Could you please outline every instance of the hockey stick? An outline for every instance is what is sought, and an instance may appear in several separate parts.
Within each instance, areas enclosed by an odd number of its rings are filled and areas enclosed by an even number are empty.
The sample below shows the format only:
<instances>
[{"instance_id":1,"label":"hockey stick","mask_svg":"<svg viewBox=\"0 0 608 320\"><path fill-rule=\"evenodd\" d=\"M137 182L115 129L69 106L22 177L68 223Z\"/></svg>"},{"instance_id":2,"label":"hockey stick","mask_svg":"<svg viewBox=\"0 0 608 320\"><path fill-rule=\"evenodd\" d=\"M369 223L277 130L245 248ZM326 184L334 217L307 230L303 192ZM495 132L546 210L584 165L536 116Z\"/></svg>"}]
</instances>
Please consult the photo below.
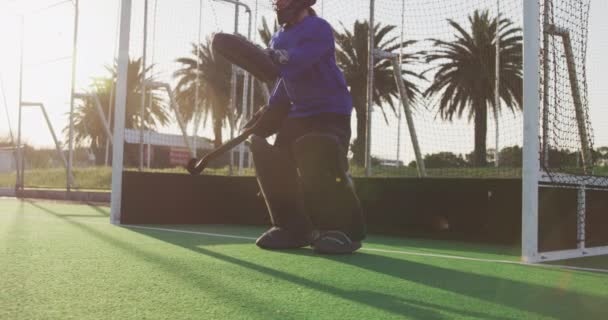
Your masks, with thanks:
<instances>
[{"instance_id":1,"label":"hockey stick","mask_svg":"<svg viewBox=\"0 0 608 320\"><path fill-rule=\"evenodd\" d=\"M222 145L200 159L193 158L188 163L186 168L188 172L192 175L199 175L208 165L211 161L221 155L235 147L247 139L255 131L255 127L243 131L243 133Z\"/></svg>"},{"instance_id":2,"label":"hockey stick","mask_svg":"<svg viewBox=\"0 0 608 320\"><path fill-rule=\"evenodd\" d=\"M254 114L254 123L251 127L247 127L240 135L225 143L202 158L190 160L186 168L189 173L193 175L198 175L206 168L209 162L240 144L253 134L257 134L264 137L267 137L277 132L284 119L286 118L290 109L288 105L271 108L263 109L263 113L262 111L257 118Z\"/></svg>"}]
</instances>

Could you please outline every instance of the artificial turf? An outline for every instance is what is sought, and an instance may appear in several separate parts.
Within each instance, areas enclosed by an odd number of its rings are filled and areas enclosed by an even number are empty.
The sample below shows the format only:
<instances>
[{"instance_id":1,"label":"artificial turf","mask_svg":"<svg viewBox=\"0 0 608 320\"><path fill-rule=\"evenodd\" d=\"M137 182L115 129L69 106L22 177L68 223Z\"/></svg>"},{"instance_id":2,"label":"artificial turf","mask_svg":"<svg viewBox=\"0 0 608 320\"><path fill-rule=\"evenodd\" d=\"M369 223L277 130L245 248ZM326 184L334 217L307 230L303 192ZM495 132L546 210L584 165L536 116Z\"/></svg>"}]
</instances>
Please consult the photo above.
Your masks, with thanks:
<instances>
[{"instance_id":1,"label":"artificial turf","mask_svg":"<svg viewBox=\"0 0 608 320\"><path fill-rule=\"evenodd\" d=\"M484 259L516 261L518 252L515 248L460 243L370 236L366 249L350 256L319 256L306 249L278 252L260 250L248 239L203 235L200 231L254 238L263 229L252 227L222 226L161 226L168 229L193 231L198 233L185 233L148 229L120 227L109 225L108 208L60 203L0 199L0 319L461 319L608 319L608 274L581 271L543 268L496 262L461 260L437 256L414 255L388 251L453 255ZM601 258L590 261L597 268L608 269L608 259Z\"/></svg>"}]
</instances>

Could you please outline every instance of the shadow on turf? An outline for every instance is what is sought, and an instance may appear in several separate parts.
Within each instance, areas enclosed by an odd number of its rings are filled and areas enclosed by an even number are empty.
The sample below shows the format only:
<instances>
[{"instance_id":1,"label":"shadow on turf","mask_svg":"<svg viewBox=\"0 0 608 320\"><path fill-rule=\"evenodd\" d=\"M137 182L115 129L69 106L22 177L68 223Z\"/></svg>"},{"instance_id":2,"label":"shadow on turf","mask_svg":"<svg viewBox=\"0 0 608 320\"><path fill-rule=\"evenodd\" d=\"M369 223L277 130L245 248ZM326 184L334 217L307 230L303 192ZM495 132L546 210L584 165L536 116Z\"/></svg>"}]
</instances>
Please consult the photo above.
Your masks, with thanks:
<instances>
[{"instance_id":1,"label":"shadow on turf","mask_svg":"<svg viewBox=\"0 0 608 320\"><path fill-rule=\"evenodd\" d=\"M230 297L239 296L236 291L232 296L224 291L231 291L220 283L213 283L216 281L213 276L201 271L204 270L193 269L187 265L182 265L174 259L168 258L148 252L131 243L119 240L101 232L83 222L71 219L70 217L50 209L33 201L25 200L21 202L20 211L26 210L23 204L26 203L51 215L61 219L67 223L89 234L93 237L110 245L119 250L125 251L137 258L148 263L152 263L165 272L173 276L194 289L204 289L206 294L210 294L219 299L224 299L227 305L235 302L224 297ZM255 302L248 304L248 311L256 314L262 319L272 319L277 316L275 311L264 307L263 301L256 301L255 297L249 297L249 299ZM209 238L206 244L242 243L247 241L232 239L214 238ZM139 232L145 236L158 239L170 243L170 241L152 236L153 232L151 230L149 233ZM181 234L173 234L179 237ZM218 288L215 292L212 288Z\"/></svg>"},{"instance_id":2,"label":"shadow on turf","mask_svg":"<svg viewBox=\"0 0 608 320\"><path fill-rule=\"evenodd\" d=\"M445 240L414 237L407 237L396 235L394 237L374 234L369 237L369 243L391 246L413 248L420 252L433 253L442 252L440 253L455 252L477 253L485 255L490 255L511 257L515 257L519 258L521 248L518 246L495 244L486 244L480 243L446 239Z\"/></svg>"},{"instance_id":3,"label":"shadow on turf","mask_svg":"<svg viewBox=\"0 0 608 320\"><path fill-rule=\"evenodd\" d=\"M65 214L61 213L53 212L53 215L68 218L68 217L79 218L90 218L109 217L110 215L107 209L105 210L101 207L93 203L82 203L82 205L86 205L89 208L94 210L98 214ZM44 202L36 201L38 200L32 200L26 199L21 201L22 206L25 203L29 204L39 209L49 212L48 208L43 206ZM72 202L62 202L69 204L77 204ZM54 203L56 202L49 201L49 203Z\"/></svg>"},{"instance_id":4,"label":"shadow on turf","mask_svg":"<svg viewBox=\"0 0 608 320\"><path fill-rule=\"evenodd\" d=\"M472 273L375 254L359 252L357 254L346 256L324 256L331 261L387 275L403 280L520 310L558 319L592 318L598 317L606 303L605 297L567 291L562 289L491 276ZM320 283L292 274L202 248L210 244L208 238L194 240L190 237L178 237L146 230L133 230L133 231L227 262L264 274L358 303L366 305L396 314L406 315L422 319L444 319L445 315L432 310L443 310L461 317L473 317L499 320L512 318L493 315L477 311L455 309L444 306L371 291L350 291ZM284 254L292 254L306 256L314 255L310 249L284 251ZM234 243L248 243L236 239ZM598 308L593 311L588 308Z\"/></svg>"},{"instance_id":5,"label":"shadow on turf","mask_svg":"<svg viewBox=\"0 0 608 320\"><path fill-rule=\"evenodd\" d=\"M98 206L93 204L87 203L87 207L94 210L97 214L57 214L63 217L87 218L89 218L109 217L109 213ZM28 203L32 204L35 202L30 202Z\"/></svg>"},{"instance_id":6,"label":"shadow on turf","mask_svg":"<svg viewBox=\"0 0 608 320\"><path fill-rule=\"evenodd\" d=\"M94 204L88 204L88 206L92 209L96 211L102 216L109 217L110 215L108 208L106 206L106 210L102 209L102 207L100 207Z\"/></svg>"},{"instance_id":7,"label":"shadow on turf","mask_svg":"<svg viewBox=\"0 0 608 320\"><path fill-rule=\"evenodd\" d=\"M415 318L432 320L439 319L445 319L445 315L434 310L441 310L462 316L501 320L509 318L497 317L480 312L465 310L460 310L430 303L413 300L366 290L355 291L347 290L317 282L296 275L281 271L202 248L199 245L211 246L216 245L216 239L205 239L205 243L201 244L199 240L194 242L182 239L185 237L174 237L149 230L134 229L132 231L158 239L193 251L210 257L242 267L301 286L310 288L319 292L332 295L358 304L367 305L383 311L399 315L407 315ZM310 249L282 251L283 253L307 256L314 255ZM251 241L234 239L229 241L236 244L251 243ZM251 250L259 250L253 246Z\"/></svg>"},{"instance_id":8,"label":"shadow on turf","mask_svg":"<svg viewBox=\"0 0 608 320\"><path fill-rule=\"evenodd\" d=\"M555 288L485 275L476 274L400 259L380 255L360 252L350 256L325 256L330 261L387 275L404 280L524 311L559 319L569 319L582 318L587 319L600 318L607 299L594 295L576 293ZM423 319L444 319L445 315L433 310L441 310L464 317L472 317L501 320L510 318L497 316L475 311L458 309L367 290L351 291L317 282L292 274L202 248L201 245L209 246L228 243L251 243L247 240L210 238L198 235L188 235L146 230L131 230L130 231L163 241L226 262L325 293L392 313ZM31 205L64 220L97 238L146 261L153 262L167 272L179 277L186 283L192 283L193 279L198 279L203 275L193 270L187 270L187 266L179 266L173 261L147 252L129 243L115 239L83 223L72 220L67 216L49 209L32 201L26 201ZM307 256L314 255L310 250L291 250L283 253ZM272 315L272 310L267 310L262 306L253 311L263 316ZM212 277L207 277L204 281L213 282ZM588 308L598 308L593 311Z\"/></svg>"}]
</instances>

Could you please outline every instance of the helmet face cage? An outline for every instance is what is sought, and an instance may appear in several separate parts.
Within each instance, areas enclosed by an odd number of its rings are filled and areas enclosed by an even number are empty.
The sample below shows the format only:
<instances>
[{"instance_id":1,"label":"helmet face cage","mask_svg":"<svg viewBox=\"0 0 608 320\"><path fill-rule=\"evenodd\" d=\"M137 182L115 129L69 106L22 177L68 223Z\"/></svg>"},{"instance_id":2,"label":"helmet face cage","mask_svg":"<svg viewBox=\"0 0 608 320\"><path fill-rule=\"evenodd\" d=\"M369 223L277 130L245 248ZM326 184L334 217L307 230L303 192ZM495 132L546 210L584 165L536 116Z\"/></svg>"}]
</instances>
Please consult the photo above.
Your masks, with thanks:
<instances>
[{"instance_id":1,"label":"helmet face cage","mask_svg":"<svg viewBox=\"0 0 608 320\"><path fill-rule=\"evenodd\" d=\"M293 0L272 0L272 5L275 11L284 10L286 9L292 4Z\"/></svg>"},{"instance_id":2,"label":"helmet face cage","mask_svg":"<svg viewBox=\"0 0 608 320\"><path fill-rule=\"evenodd\" d=\"M277 14L279 25L283 25L293 20L300 11L315 4L317 0L272 0L273 7Z\"/></svg>"}]
</instances>

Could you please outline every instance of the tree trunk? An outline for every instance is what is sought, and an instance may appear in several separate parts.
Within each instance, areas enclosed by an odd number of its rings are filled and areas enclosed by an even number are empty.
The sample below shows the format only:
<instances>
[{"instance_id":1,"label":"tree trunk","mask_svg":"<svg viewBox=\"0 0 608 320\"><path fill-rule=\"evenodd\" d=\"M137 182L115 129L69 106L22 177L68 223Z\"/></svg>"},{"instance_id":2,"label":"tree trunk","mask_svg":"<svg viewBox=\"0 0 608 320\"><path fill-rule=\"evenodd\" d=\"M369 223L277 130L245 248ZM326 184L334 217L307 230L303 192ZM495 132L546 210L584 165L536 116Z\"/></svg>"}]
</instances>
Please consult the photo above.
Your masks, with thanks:
<instances>
[{"instance_id":1,"label":"tree trunk","mask_svg":"<svg viewBox=\"0 0 608 320\"><path fill-rule=\"evenodd\" d=\"M474 162L474 166L486 166L487 162L487 147L486 143L487 137L487 107L486 103L482 102L476 102L474 107L475 109L475 139Z\"/></svg>"},{"instance_id":2,"label":"tree trunk","mask_svg":"<svg viewBox=\"0 0 608 320\"><path fill-rule=\"evenodd\" d=\"M98 165L103 165L104 159L102 155L103 151L105 151L98 147L97 138L91 138L90 148L93 153L95 157L95 165L100 166Z\"/></svg>"},{"instance_id":3,"label":"tree trunk","mask_svg":"<svg viewBox=\"0 0 608 320\"><path fill-rule=\"evenodd\" d=\"M214 147L217 148L222 145L222 120L220 119L214 119L213 121L214 141Z\"/></svg>"}]
</instances>

